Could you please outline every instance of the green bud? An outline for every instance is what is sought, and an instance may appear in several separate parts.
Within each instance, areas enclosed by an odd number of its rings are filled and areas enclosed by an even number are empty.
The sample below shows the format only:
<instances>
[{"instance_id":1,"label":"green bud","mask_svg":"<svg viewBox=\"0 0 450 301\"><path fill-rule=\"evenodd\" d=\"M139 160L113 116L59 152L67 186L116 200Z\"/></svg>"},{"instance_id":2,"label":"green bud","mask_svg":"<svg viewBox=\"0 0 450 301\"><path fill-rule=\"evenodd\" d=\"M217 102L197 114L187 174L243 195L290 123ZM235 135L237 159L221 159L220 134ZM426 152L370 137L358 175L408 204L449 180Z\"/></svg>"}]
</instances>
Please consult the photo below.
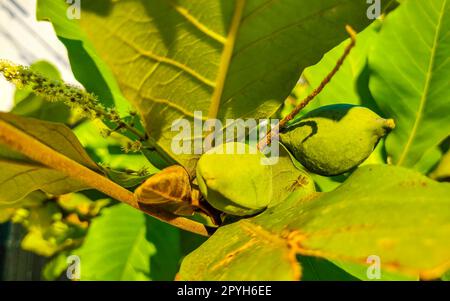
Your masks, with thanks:
<instances>
[{"instance_id":1,"label":"green bud","mask_svg":"<svg viewBox=\"0 0 450 301\"><path fill-rule=\"evenodd\" d=\"M234 142L223 145L225 151L223 154L217 153L218 148L215 148L202 155L198 162L196 169L197 179L200 191L209 203L215 208L229 214L239 216L246 216L255 214L265 209L272 199L272 170L271 166L261 164L265 156L254 148L251 152L249 146ZM240 149L245 149L245 153L230 153L225 150Z\"/></svg>"},{"instance_id":2,"label":"green bud","mask_svg":"<svg viewBox=\"0 0 450 301\"><path fill-rule=\"evenodd\" d=\"M341 174L348 171L362 163L372 153L380 138L384 136L396 126L392 119L384 119L367 108L346 104L338 104L322 107L312 111L296 121L280 134L280 140L307 169L320 175L329 176Z\"/></svg>"}]
</instances>

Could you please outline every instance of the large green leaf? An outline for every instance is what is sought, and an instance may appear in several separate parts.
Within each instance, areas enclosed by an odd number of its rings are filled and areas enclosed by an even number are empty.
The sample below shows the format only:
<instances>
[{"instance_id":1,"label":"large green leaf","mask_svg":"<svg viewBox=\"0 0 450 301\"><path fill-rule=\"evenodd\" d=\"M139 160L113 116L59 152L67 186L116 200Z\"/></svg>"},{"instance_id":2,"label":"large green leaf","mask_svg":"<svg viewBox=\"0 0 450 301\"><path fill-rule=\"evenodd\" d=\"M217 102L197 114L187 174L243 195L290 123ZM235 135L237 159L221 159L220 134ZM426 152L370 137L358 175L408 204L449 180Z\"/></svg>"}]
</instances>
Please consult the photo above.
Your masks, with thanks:
<instances>
[{"instance_id":1,"label":"large green leaf","mask_svg":"<svg viewBox=\"0 0 450 301\"><path fill-rule=\"evenodd\" d=\"M345 183L332 192L312 194L308 197L299 198L295 193L280 205L269 209L261 215L222 227L201 247L186 257L181 268L180 275L181 279L198 280L241 280L295 279L301 277L301 270L294 255L314 256L356 264L364 265L368 257L372 255L380 256L382 270L430 279L440 277L450 265L450 184L435 182L420 174L400 167L380 165L368 165L358 169Z\"/></svg>"},{"instance_id":2,"label":"large green leaf","mask_svg":"<svg viewBox=\"0 0 450 301\"><path fill-rule=\"evenodd\" d=\"M37 95L33 93L31 89L27 88L20 90L21 89L16 90L15 97L15 105L11 112L17 115L36 118L43 120L55 122L66 123L71 115L70 108L64 104L59 102L49 102ZM44 61L37 61L30 66L30 69L39 73L53 80L61 80L61 76L58 70L51 63Z\"/></svg>"},{"instance_id":3,"label":"large green leaf","mask_svg":"<svg viewBox=\"0 0 450 301\"><path fill-rule=\"evenodd\" d=\"M90 1L84 4L80 24L97 51L114 73L125 96L134 103L142 115L150 141L164 153L183 164L192 172L198 155L174 155L171 148L172 138L178 133L170 130L173 121L182 118L193 121L194 111L201 111L204 117L217 118L223 121L228 118L261 118L271 116L290 92L304 68L317 62L323 53L341 41L346 34L344 28L345 24L350 24L359 29L369 23L366 14L367 6L364 1L336 0L307 1L303 0L270 1L258 0L239 0L231 1L211 0L193 1L181 0L173 1L160 0L150 1L135 0L131 1ZM202 134L195 133L197 140ZM189 135L188 140L194 139Z\"/></svg>"},{"instance_id":4,"label":"large green leaf","mask_svg":"<svg viewBox=\"0 0 450 301\"><path fill-rule=\"evenodd\" d=\"M377 21L357 35L357 40L356 45L344 62L339 71L325 88L301 113L306 113L322 106L340 103L346 103L365 106L377 111L379 111L369 91L368 83L369 73L367 69L367 65L368 55L373 46L372 40L376 38L381 25L381 21ZM304 82L299 83L294 92L295 96L300 100L304 98L320 85L323 80L332 70L350 42L348 39L324 55L321 61L316 65L306 68L302 74Z\"/></svg>"},{"instance_id":5,"label":"large green leaf","mask_svg":"<svg viewBox=\"0 0 450 301\"><path fill-rule=\"evenodd\" d=\"M354 281L358 279L347 273L332 263L326 260L315 257L299 256L298 255L298 259L301 265L302 269L302 281Z\"/></svg>"},{"instance_id":6,"label":"large green leaf","mask_svg":"<svg viewBox=\"0 0 450 301\"><path fill-rule=\"evenodd\" d=\"M173 280L177 271L181 254L179 242L179 230L149 217L131 207L120 204L102 211L102 215L94 220L83 245L80 249L72 251L71 254L79 256L81 260L81 280Z\"/></svg>"},{"instance_id":7,"label":"large green leaf","mask_svg":"<svg viewBox=\"0 0 450 301\"><path fill-rule=\"evenodd\" d=\"M386 116L396 120L397 128L387 137L386 146L388 153L392 158L392 162L397 165L411 167L415 166L428 150L436 146L450 134L450 104L448 97L450 71L448 67L450 48L450 2L446 0L421 1L417 0L407 0L395 11L386 18L375 46L369 57L369 62L373 73L370 82L370 89L376 101Z\"/></svg>"},{"instance_id":8,"label":"large green leaf","mask_svg":"<svg viewBox=\"0 0 450 301\"><path fill-rule=\"evenodd\" d=\"M70 179L65 175L57 171L30 160L22 155L13 151L9 150L7 146L0 144L0 167L2 172L0 174L0 205L6 207L21 199L30 193L37 190L41 190L54 195L58 195L88 188L87 186L74 180ZM36 119L21 117L6 113L0 113L0 120L5 122L24 132L60 153L93 170L98 170L97 166L90 158L69 128L61 124L42 121Z\"/></svg>"},{"instance_id":9,"label":"large green leaf","mask_svg":"<svg viewBox=\"0 0 450 301\"><path fill-rule=\"evenodd\" d=\"M122 95L115 79L108 67L98 55L91 43L81 29L79 24L79 20L67 18L67 10L69 4L65 1L43 0L37 0L37 19L51 22L59 39L66 46L73 72L78 81L89 91L97 95L102 103L108 106L113 106L122 114L126 113L130 106L126 101Z\"/></svg>"},{"instance_id":10,"label":"large green leaf","mask_svg":"<svg viewBox=\"0 0 450 301\"><path fill-rule=\"evenodd\" d=\"M450 151L446 151L448 152L442 157L442 159L439 164L435 169L430 175L432 178L437 180L444 181L450 181Z\"/></svg>"},{"instance_id":11,"label":"large green leaf","mask_svg":"<svg viewBox=\"0 0 450 301\"><path fill-rule=\"evenodd\" d=\"M54 195L58 195L87 188L86 186L69 179L65 175L36 163L26 160L11 160L0 157L0 189L2 192L0 196L0 208L13 206L17 205L16 202L21 200L30 193L37 190L41 190Z\"/></svg>"},{"instance_id":12,"label":"large green leaf","mask_svg":"<svg viewBox=\"0 0 450 301\"><path fill-rule=\"evenodd\" d=\"M47 262L42 271L42 275L44 279L48 281L52 281L57 279L62 276L63 272L67 270L68 266L67 259L70 256L68 252L61 252L57 254L57 255L53 257Z\"/></svg>"}]
</instances>

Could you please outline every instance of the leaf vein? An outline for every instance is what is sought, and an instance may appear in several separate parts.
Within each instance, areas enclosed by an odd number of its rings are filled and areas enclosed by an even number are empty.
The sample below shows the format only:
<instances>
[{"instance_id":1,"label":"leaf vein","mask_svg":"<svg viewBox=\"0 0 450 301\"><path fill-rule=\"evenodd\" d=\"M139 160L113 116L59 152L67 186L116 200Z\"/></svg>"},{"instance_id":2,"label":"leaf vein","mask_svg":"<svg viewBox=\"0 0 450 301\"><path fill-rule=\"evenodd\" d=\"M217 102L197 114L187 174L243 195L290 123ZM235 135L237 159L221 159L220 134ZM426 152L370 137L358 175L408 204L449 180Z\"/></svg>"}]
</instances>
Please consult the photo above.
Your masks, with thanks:
<instances>
[{"instance_id":1,"label":"leaf vein","mask_svg":"<svg viewBox=\"0 0 450 301\"><path fill-rule=\"evenodd\" d=\"M172 1L168 1L169 5L177 12L196 28L211 38L217 41L222 44L226 44L226 38L221 35L210 29L195 17L185 8Z\"/></svg>"},{"instance_id":2,"label":"leaf vein","mask_svg":"<svg viewBox=\"0 0 450 301\"><path fill-rule=\"evenodd\" d=\"M428 94L431 85L431 81L433 76L433 67L434 69L436 50L437 52L439 38L445 13L445 7L448 0L444 0L440 11L439 18L437 25L436 32L431 52L431 56L428 69L426 76L425 87L421 97L420 102L419 109L416 116L412 130L404 149L397 164L401 166L404 162L412 146L412 144L417 134L418 128L424 112Z\"/></svg>"}]
</instances>

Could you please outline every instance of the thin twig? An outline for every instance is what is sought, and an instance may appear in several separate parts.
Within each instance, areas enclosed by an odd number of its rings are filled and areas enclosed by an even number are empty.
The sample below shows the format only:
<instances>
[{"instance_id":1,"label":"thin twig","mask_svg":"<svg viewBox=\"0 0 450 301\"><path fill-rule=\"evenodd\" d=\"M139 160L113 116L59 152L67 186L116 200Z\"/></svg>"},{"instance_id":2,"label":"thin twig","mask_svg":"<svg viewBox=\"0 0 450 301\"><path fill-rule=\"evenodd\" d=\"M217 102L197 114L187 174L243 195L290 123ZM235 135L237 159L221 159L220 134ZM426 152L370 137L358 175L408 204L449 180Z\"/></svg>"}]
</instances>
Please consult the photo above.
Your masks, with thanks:
<instances>
[{"instance_id":1,"label":"thin twig","mask_svg":"<svg viewBox=\"0 0 450 301\"><path fill-rule=\"evenodd\" d=\"M97 96L81 88L66 83L60 80L53 80L27 67L4 60L0 60L0 73L4 75L5 79L13 83L19 87L29 87L34 93L51 102L59 101L67 105L71 108L77 108L84 116L92 119L97 118L104 121L108 121L116 125L116 130L121 129L127 130L138 138L141 142L147 139L145 133L141 133L138 129L124 121L115 109L107 108L99 101Z\"/></svg>"},{"instance_id":2,"label":"thin twig","mask_svg":"<svg viewBox=\"0 0 450 301\"><path fill-rule=\"evenodd\" d=\"M209 236L214 230L200 223L181 217L154 207L148 206L141 208L132 192L124 188L105 177L56 151L33 137L4 121L0 119L0 143L6 145L10 149L21 153L34 161L42 164L52 169L60 172L81 183L98 190L115 199L142 211L147 214L181 229L205 236Z\"/></svg>"},{"instance_id":3,"label":"thin twig","mask_svg":"<svg viewBox=\"0 0 450 301\"><path fill-rule=\"evenodd\" d=\"M120 122L119 125L123 127L131 133L135 135L139 140L139 141L143 141L147 140L147 139L146 135L142 133L138 130L132 126L128 124L125 122Z\"/></svg>"},{"instance_id":4,"label":"thin twig","mask_svg":"<svg viewBox=\"0 0 450 301\"><path fill-rule=\"evenodd\" d=\"M279 131L284 128L289 121L290 121L304 108L320 93L331 80L339 70L347 57L356 44L356 33L351 26L347 25L346 28L351 40L349 45L346 48L342 56L340 57L332 71L326 76L317 88L313 90L313 92L304 99L286 116L273 128L269 132L264 138L259 141L258 145L258 149L262 150L266 146L270 144L273 138L278 136Z\"/></svg>"}]
</instances>

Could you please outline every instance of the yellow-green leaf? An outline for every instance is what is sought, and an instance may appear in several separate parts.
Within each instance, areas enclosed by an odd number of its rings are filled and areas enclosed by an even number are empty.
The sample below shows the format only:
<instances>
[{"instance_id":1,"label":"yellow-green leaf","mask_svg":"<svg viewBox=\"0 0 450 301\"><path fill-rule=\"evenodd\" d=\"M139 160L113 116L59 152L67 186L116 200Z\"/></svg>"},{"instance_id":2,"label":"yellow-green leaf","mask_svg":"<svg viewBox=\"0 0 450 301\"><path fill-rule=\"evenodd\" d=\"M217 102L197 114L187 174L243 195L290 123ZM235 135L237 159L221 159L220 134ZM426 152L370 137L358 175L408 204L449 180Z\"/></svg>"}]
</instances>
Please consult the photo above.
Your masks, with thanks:
<instances>
[{"instance_id":1,"label":"yellow-green leaf","mask_svg":"<svg viewBox=\"0 0 450 301\"><path fill-rule=\"evenodd\" d=\"M332 192L318 193L308 197L298 197L295 193L280 205L269 209L259 216L241 221L222 227L201 247L186 257L181 267L180 278L190 280L293 280L301 277L301 269L295 259L295 255L314 256L362 265L366 265L366 261L369 256L378 256L381 263L381 272L386 271L429 279L439 278L450 266L450 184L436 182L416 172L395 166L375 165L368 165L358 169L345 183Z\"/></svg>"},{"instance_id":2,"label":"yellow-green leaf","mask_svg":"<svg viewBox=\"0 0 450 301\"><path fill-rule=\"evenodd\" d=\"M180 132L170 130L173 121L182 118L192 122L194 117L194 111L201 111L203 118L217 118L223 121L228 118L265 118L271 116L280 106L295 84L304 68L317 62L323 53L341 41L346 35L344 28L347 23L359 29L371 22L366 15L367 5L364 1L332 0L311 1L303 0L266 1L262 0L201 0L196 1L182 0L157 0L153 1L133 0L110 2L89 1L84 4L80 24L97 51L113 72L125 96L136 105L142 116L151 141L158 149L183 165L192 175L198 155L189 154L175 155L171 148L172 138ZM186 138L190 141L200 138L196 133Z\"/></svg>"},{"instance_id":3,"label":"yellow-green leaf","mask_svg":"<svg viewBox=\"0 0 450 301\"><path fill-rule=\"evenodd\" d=\"M0 206L9 206L18 201L30 193L37 190L41 190L54 195L58 195L88 188L88 186L77 181L69 178L64 174L58 171L31 160L17 152L10 150L7 145L0 144L0 167L2 171L0 174L0 188L2 192L0 196ZM52 148L57 152L64 155L93 170L98 170L97 165L89 157L70 129L62 124L48 122L30 118L21 117L6 113L0 113L0 121L12 126L22 132ZM8 139L14 139L12 136ZM3 134L1 129L0 134Z\"/></svg>"},{"instance_id":4,"label":"yellow-green leaf","mask_svg":"<svg viewBox=\"0 0 450 301\"><path fill-rule=\"evenodd\" d=\"M71 4L66 1L42 0L37 0L36 9L36 18L40 21L47 21L51 22L58 38L66 46L71 66L71 70L76 78L84 87L88 91L98 96L100 102L108 107L115 107L121 115L125 115L130 108L130 104L125 100L114 77L105 62L101 59L86 35L80 28L79 19L71 19L67 17L67 13L68 9Z\"/></svg>"},{"instance_id":5,"label":"yellow-green leaf","mask_svg":"<svg viewBox=\"0 0 450 301\"><path fill-rule=\"evenodd\" d=\"M149 178L135 190L135 195L137 200L140 204L158 207L178 215L194 215L194 208L192 205L192 191L189 176L186 170L182 167L178 165L174 165L164 169L158 173Z\"/></svg>"},{"instance_id":6,"label":"yellow-green leaf","mask_svg":"<svg viewBox=\"0 0 450 301\"><path fill-rule=\"evenodd\" d=\"M450 181L450 151L447 151L447 152L442 158L440 162L433 172L430 175L432 178L441 181Z\"/></svg>"}]
</instances>

